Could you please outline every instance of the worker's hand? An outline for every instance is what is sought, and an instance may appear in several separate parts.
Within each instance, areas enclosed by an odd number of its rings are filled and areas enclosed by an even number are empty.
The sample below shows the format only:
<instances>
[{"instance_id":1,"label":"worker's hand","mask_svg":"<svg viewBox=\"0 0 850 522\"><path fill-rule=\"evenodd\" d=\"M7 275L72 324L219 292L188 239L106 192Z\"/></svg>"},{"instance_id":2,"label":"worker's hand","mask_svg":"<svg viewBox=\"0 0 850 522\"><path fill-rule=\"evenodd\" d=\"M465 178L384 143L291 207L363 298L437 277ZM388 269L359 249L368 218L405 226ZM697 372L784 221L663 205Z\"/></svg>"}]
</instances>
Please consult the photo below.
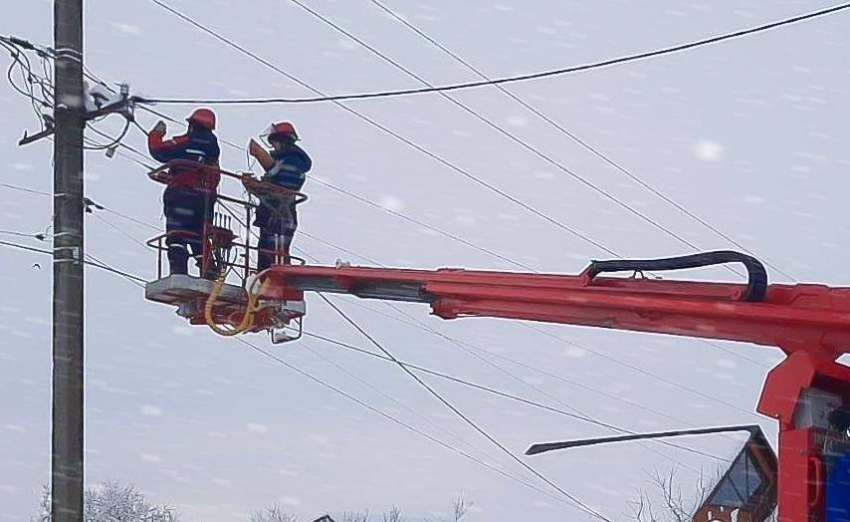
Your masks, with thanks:
<instances>
[{"instance_id":1,"label":"worker's hand","mask_svg":"<svg viewBox=\"0 0 850 522\"><path fill-rule=\"evenodd\" d=\"M167 129L166 123L160 119L154 127L152 131L154 133L161 134L165 134L165 133Z\"/></svg>"}]
</instances>

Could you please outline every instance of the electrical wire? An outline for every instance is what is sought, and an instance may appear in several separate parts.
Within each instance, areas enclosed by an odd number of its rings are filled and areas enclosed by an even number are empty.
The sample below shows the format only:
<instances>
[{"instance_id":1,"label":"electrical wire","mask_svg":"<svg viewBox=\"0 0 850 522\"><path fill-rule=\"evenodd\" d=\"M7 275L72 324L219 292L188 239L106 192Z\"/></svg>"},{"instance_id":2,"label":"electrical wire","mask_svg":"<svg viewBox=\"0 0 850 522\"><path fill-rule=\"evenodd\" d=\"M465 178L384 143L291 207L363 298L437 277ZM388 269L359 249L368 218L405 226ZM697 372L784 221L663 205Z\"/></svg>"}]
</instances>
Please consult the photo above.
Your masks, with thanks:
<instances>
[{"instance_id":1,"label":"electrical wire","mask_svg":"<svg viewBox=\"0 0 850 522\"><path fill-rule=\"evenodd\" d=\"M752 412L733 404L713 396L644 369L608 355L600 351L589 348L546 331L537 326L523 322L519 323L524 327L532 330L557 341L586 351L615 364L632 370L657 381L662 382L680 390L689 392L702 398L760 419L760 417Z\"/></svg>"},{"instance_id":2,"label":"electrical wire","mask_svg":"<svg viewBox=\"0 0 850 522\"><path fill-rule=\"evenodd\" d=\"M633 432L609 424L603 423L583 412L561 401L557 398L533 385L527 383L522 379L509 372L503 368L489 361L485 360L476 354L471 354L476 357L516 380L526 385L531 387L551 399L568 408L573 410L582 420L586 420L599 425L623 433L633 433ZM392 309L408 318L409 320L419 324L419 327L452 343L465 351L474 350L490 354L487 351L473 346L466 347L467 343L463 343L426 326L422 323L396 307L390 303L385 303ZM95 217L99 219L111 227L143 248L147 248L146 245L122 229L95 214ZM221 202L222 206L238 223L249 231L249 233L253 233L250 227L246 227L239 217L230 208L225 202ZM690 448L669 443L664 443L683 450L718 459L722 458ZM323 242L328 245L337 248L342 248L330 242ZM515 364L520 364L519 362L505 357L506 360ZM537 371L543 371L523 364L521 365L525 367ZM637 405L624 401L631 407L635 407ZM678 422L684 422L679 419L670 417ZM316 258L308 254L306 255L316 260ZM553 374L548 374L554 377L561 378ZM571 381L565 381L570 384L575 384ZM105 210L106 208L101 205L98 206ZM662 453L665 458L671 458ZM363 307L370 310L369 307ZM656 413L656 410L650 410Z\"/></svg>"},{"instance_id":3,"label":"electrical wire","mask_svg":"<svg viewBox=\"0 0 850 522\"><path fill-rule=\"evenodd\" d=\"M124 271L112 267L90 256L92 260L86 259L82 260L82 263L91 266L95 267L125 278L136 283L146 283L147 280ZM52 251L35 247L0 240L0 245L41 254L53 255Z\"/></svg>"},{"instance_id":4,"label":"electrical wire","mask_svg":"<svg viewBox=\"0 0 850 522\"><path fill-rule=\"evenodd\" d=\"M602 396L620 403L631 409L639 409L682 424L689 424L685 420L662 411L639 404L618 396L561 376L557 374L503 355L490 351L470 343L465 342L428 327L408 314L403 312L397 307L389 303L383 303L388 307L400 313L408 319L404 319L370 307L355 300L349 304L394 321L429 333L452 343L459 343L474 351L512 364L558 380L572 387L577 388Z\"/></svg>"},{"instance_id":5,"label":"electrical wire","mask_svg":"<svg viewBox=\"0 0 850 522\"><path fill-rule=\"evenodd\" d=\"M485 247L473 243L461 237L409 216L386 207L369 199L337 186L331 184L321 179L311 178L313 182L334 191L359 201L367 205L426 229L493 257L509 263L523 269L534 271L530 266Z\"/></svg>"},{"instance_id":6,"label":"electrical wire","mask_svg":"<svg viewBox=\"0 0 850 522\"><path fill-rule=\"evenodd\" d=\"M424 372L483 390L498 394L504 397L509 397L532 404L532 402L491 389L454 377L436 372L420 367L403 363ZM623 432L627 432L627 430L622 430L611 425L599 422L580 412L577 414L570 414L566 412L560 412L563 414L580 420L589 421L602 427L615 428ZM104 262L92 257L95 262L94 266L101 268L107 268L119 275L127 277L136 282L145 280L139 277L120 271L111 268ZM141 247L147 248L147 246L119 227L113 224L96 214L94 216L106 224L115 229ZM336 344L351 349L356 349L355 347L321 336L314 334L309 334L318 339L327 342ZM13 233L18 236L33 237L39 238L37 234L28 234L17 232ZM371 355L377 355L370 352L359 349L363 353L367 353ZM238 217L234 215L234 218L241 223ZM98 205L104 210L107 209L101 205ZM43 253L51 253L44 249ZM225 210L231 210L226 205ZM0 233L8 232L0 230Z\"/></svg>"},{"instance_id":7,"label":"electrical wire","mask_svg":"<svg viewBox=\"0 0 850 522\"><path fill-rule=\"evenodd\" d=\"M124 272L118 271L114 269L113 269L104 263L94 258L97 263L98 264L93 264L93 266L111 271L115 273L124 277L127 277L132 278L134 277ZM126 133L128 127L129 129L129 120L127 124L127 125L122 133L122 135L117 139L115 143L109 145L103 146L101 147L104 148L109 148L113 146L118 142L120 142L120 140ZM444 399L442 399L439 395L435 395L439 398L451 409L453 409L457 413L463 417L463 415L458 411L453 408L450 404L446 403ZM608 520L603 517L597 513L592 511L588 511L588 514L589 513L603 519L604 520ZM396 362L398 362L392 355L387 352L388 355ZM136 281L144 281L143 279L139 278L135 278ZM424 382L420 381L420 383L427 387L428 386ZM560 490L556 485L552 484L551 485L556 488ZM494 442L498 445L497 441L492 441ZM435 392L431 391L433 392L431 393L437 393ZM415 375L414 378L416 378Z\"/></svg>"},{"instance_id":8,"label":"electrical wire","mask_svg":"<svg viewBox=\"0 0 850 522\"><path fill-rule=\"evenodd\" d=\"M528 471L570 500L578 509L598 519L608 522L612 521L586 504L551 480L524 461L446 399L413 371L402 363L386 348L326 296L319 294L319 296L347 322L395 363L401 369L439 401L467 424Z\"/></svg>"},{"instance_id":9,"label":"electrical wire","mask_svg":"<svg viewBox=\"0 0 850 522\"><path fill-rule=\"evenodd\" d=\"M46 238L46 235L35 233L24 233L15 231L5 230L0 230L0 234L11 236L20 237L33 238L43 240Z\"/></svg>"},{"instance_id":10,"label":"electrical wire","mask_svg":"<svg viewBox=\"0 0 850 522\"><path fill-rule=\"evenodd\" d=\"M127 220L156 231L160 231L162 227L158 227L133 217L114 210L105 206L104 208L105 211Z\"/></svg>"},{"instance_id":11,"label":"electrical wire","mask_svg":"<svg viewBox=\"0 0 850 522\"><path fill-rule=\"evenodd\" d=\"M317 183L346 196L400 218L479 251L487 255L501 260L523 269L534 271L530 266L490 249L481 246L438 228L401 213L388 209L376 202L364 196L361 196L350 191L334 185L329 182L312 178ZM140 109L150 112L172 122L181 123L167 114L140 106ZM119 149L118 154L150 170L156 168L144 162L123 154ZM122 142L118 146L127 149L140 157L147 159L146 154ZM243 148L223 138L221 141L232 148L241 151ZM93 132L103 137L110 138L111 137L92 127ZM136 125L144 134L148 134L139 124Z\"/></svg>"},{"instance_id":12,"label":"electrical wire","mask_svg":"<svg viewBox=\"0 0 850 522\"><path fill-rule=\"evenodd\" d=\"M50 251L45 249L23 245L17 243L0 240L0 245L21 250L38 253L50 255L52 256L54 254Z\"/></svg>"},{"instance_id":13,"label":"electrical wire","mask_svg":"<svg viewBox=\"0 0 850 522\"><path fill-rule=\"evenodd\" d=\"M98 263L94 265L115 272L127 278L128 274L118 271L116 271L107 265L106 263L99 260L93 256L88 256ZM722 459L722 458L697 450L691 448L683 447L670 443L665 443L671 446L678 447L684 450L693 452L705 456L714 457L712 458ZM601 423L590 418L585 414L579 411L579 414L593 421L598 424L608 427L613 430L622 433L633 433L633 432L612 426ZM146 247L142 243L135 240L132 236L111 224L107 222L106 223L120 231L124 235L129 238L134 240L138 244L143 247ZM343 371L347 373L354 378L363 381L358 377L343 369ZM321 356L319 357L325 359L328 363L338 367L335 363ZM139 283L131 279L129 280L138 286L144 286ZM660 454L662 457L670 459L667 455L659 452L655 452ZM96 207L100 209L105 209L102 206L95 204ZM681 465L685 465L680 462L675 460L676 459L671 459L675 462ZM456 381L460 381L460 379L453 379ZM98 215L97 218L102 219ZM25 233L20 235L26 235ZM646 448L651 449L652 448Z\"/></svg>"},{"instance_id":14,"label":"electrical wire","mask_svg":"<svg viewBox=\"0 0 850 522\"><path fill-rule=\"evenodd\" d=\"M129 239L138 245L146 249L147 249L147 245L122 229L104 218L98 213L94 213L93 215L95 218L125 237Z\"/></svg>"},{"instance_id":15,"label":"electrical wire","mask_svg":"<svg viewBox=\"0 0 850 522\"><path fill-rule=\"evenodd\" d=\"M92 255L87 253L86 256L88 259L85 263L122 277L138 287L144 289L147 282L147 280L133 275L123 271L116 269L105 262Z\"/></svg>"},{"instance_id":16,"label":"electrical wire","mask_svg":"<svg viewBox=\"0 0 850 522\"><path fill-rule=\"evenodd\" d=\"M354 304L372 312L413 327L426 331L443 339L455 345L468 353L472 350L502 359L519 366L557 379L570 385L591 391L624 403L631 408L642 409L684 424L689 424L688 422L660 411L642 406L625 400L621 398L564 378L559 375L540 369L504 356L498 355L443 334L414 318L391 303L383 303L388 307L407 318L410 322L404 321L373 309L359 303ZM470 353L475 357L480 359L516 380L532 388L564 406L574 411L583 418L607 428L622 432L628 432L628 430L604 423L599 422L585 413L563 402L557 398L520 378L501 367L483 359L479 355ZM674 447L720 460L729 460L691 448L668 443ZM562 338L556 338L560 341L580 348L605 358L600 352L569 342ZM677 385L702 397L706 395L683 385ZM323 242L332 247L340 249L343 248L330 242ZM355 348L341 343L342 348ZM344 250L354 255L359 256L356 252ZM315 262L319 261L314 257L307 254ZM324 337L325 342L335 342ZM657 375L657 379L665 379ZM670 458L662 453L665 458Z\"/></svg>"},{"instance_id":17,"label":"electrical wire","mask_svg":"<svg viewBox=\"0 0 850 522\"><path fill-rule=\"evenodd\" d=\"M236 340L255 351L315 383L338 394L376 414L445 448L518 483L522 484L560 502L566 502L563 498L522 479L509 474L504 471L485 462L472 455L446 443L388 414L381 410L370 405L339 388L327 383L277 356L237 336Z\"/></svg>"},{"instance_id":18,"label":"electrical wire","mask_svg":"<svg viewBox=\"0 0 850 522\"><path fill-rule=\"evenodd\" d=\"M533 484L506 472L468 453L438 439L394 417L319 379L241 338L236 338L236 340L307 378L334 392L343 396L378 415L417 434L486 468L514 481L559 501L564 500L541 488ZM120 276L133 282L145 282L145 280L111 267L91 256L93 260L85 260L84 263ZM32 252L48 255L53 255L49 250L8 242L0 240L0 245Z\"/></svg>"},{"instance_id":19,"label":"electrical wire","mask_svg":"<svg viewBox=\"0 0 850 522\"><path fill-rule=\"evenodd\" d=\"M692 242L610 193L542 151L468 106L444 92L438 92L443 98L508 139L549 164L635 216L695 251L703 250ZM343 28L325 16L298 0L290 1L338 32L350 39L376 56L410 77L426 86L432 87L432 84L406 67ZM541 213L512 196L497 189L497 193L572 234L578 238L611 254L616 255L612 250L608 249L592 238ZM737 270L727 266L726 269L738 275L743 275Z\"/></svg>"},{"instance_id":20,"label":"electrical wire","mask_svg":"<svg viewBox=\"0 0 850 522\"><path fill-rule=\"evenodd\" d=\"M403 365L411 369L440 379L528 406L609 430L621 433L635 433L635 432L590 416L569 406L572 411L549 405L512 393L507 392L452 375L407 362L401 361ZM351 344L311 332L304 332L304 336L315 339L336 347L388 362L394 362L391 358L356 346ZM683 445L668 442L663 445L717 460L722 461L728 461L729 459ZM665 454L658 453L663 457L685 467L697 471ZM637 405L629 404L634 407Z\"/></svg>"},{"instance_id":21,"label":"electrical wire","mask_svg":"<svg viewBox=\"0 0 850 522\"><path fill-rule=\"evenodd\" d=\"M564 500L524 480L508 473L468 453L438 439L394 417L319 379L241 338L237 338L236 340L307 378L341 395L388 420L424 437L433 442L503 476L562 502ZM84 263L120 276L133 282L146 282L143 279L113 268L91 256L93 260L85 260ZM32 252L48 255L53 255L49 250L8 242L0 240L0 245Z\"/></svg>"},{"instance_id":22,"label":"electrical wire","mask_svg":"<svg viewBox=\"0 0 850 522\"><path fill-rule=\"evenodd\" d=\"M139 152L137 151L136 151L137 153Z\"/></svg>"},{"instance_id":23,"label":"electrical wire","mask_svg":"<svg viewBox=\"0 0 850 522\"><path fill-rule=\"evenodd\" d=\"M105 150L114 148L118 146L127 135L131 124L131 120L127 119L124 126L122 130L117 137L113 138L111 142L105 144L94 146L84 147L85 150ZM88 130L89 129L95 130L92 124L87 125ZM103 133L98 132L99 135L103 136Z\"/></svg>"},{"instance_id":24,"label":"electrical wire","mask_svg":"<svg viewBox=\"0 0 850 522\"><path fill-rule=\"evenodd\" d=\"M435 329L431 328L421 321L387 301L386 305L431 334L443 339L474 358L484 363L523 385L530 388L560 405L597 422L597 419L560 399L539 386L533 384L479 354L493 355L488 351L468 344L445 335ZM664 441L666 445L704 456L708 456L720 460L729 460L688 447ZM606 427L611 430L622 433L627 433L631 431L620 427L612 425ZM623 400L621 401L631 407L637 407L634 403ZM510 362L519 365L517 361L504 357ZM664 457L670 459L670 457L660 452L655 452ZM677 422L689 423L677 418ZM648 409L654 413L661 413L656 410ZM656 451L647 446L643 446L651 451ZM686 467L682 462L674 461L679 464ZM671 417L665 414L661 416ZM693 472L699 472L691 468Z\"/></svg>"},{"instance_id":25,"label":"electrical wire","mask_svg":"<svg viewBox=\"0 0 850 522\"><path fill-rule=\"evenodd\" d=\"M47 192L19 186L11 184L5 183L0 183L0 186L14 190L49 197L53 197L53 195Z\"/></svg>"},{"instance_id":26,"label":"electrical wire","mask_svg":"<svg viewBox=\"0 0 850 522\"><path fill-rule=\"evenodd\" d=\"M810 12L773 22L685 43L662 48L584 64L533 73L472 82L430 87L335 95L334 96L322 95L310 98L289 98L277 97L246 99L212 99L146 98L138 99L143 103L178 104L196 104L200 103L214 105L289 103L310 103L383 98L452 91L536 80L546 78L603 68L680 52L775 29L781 27L837 13L850 8L850 3L844 3L832 7ZM172 10L159 0L149 0L166 9Z\"/></svg>"},{"instance_id":27,"label":"electrical wire","mask_svg":"<svg viewBox=\"0 0 850 522\"><path fill-rule=\"evenodd\" d=\"M364 379L348 369L322 354L308 345L301 344L303 348L317 358L332 366L337 370L355 380L363 386L380 395L387 400L399 407L424 421L455 440L465 445L468 449L477 450L473 445L427 416L417 411L403 402L389 394L379 387Z\"/></svg>"},{"instance_id":28,"label":"electrical wire","mask_svg":"<svg viewBox=\"0 0 850 522\"><path fill-rule=\"evenodd\" d=\"M501 85L495 84L495 88L518 104L585 149L653 194L725 240L749 254L755 255L739 242L667 195L641 178L619 163L569 130L524 99L520 97ZM385 13L434 46L471 72L486 81L493 81L488 76L457 53L448 48L378 0L368 0ZM795 278L777 266L760 257L767 265L792 281L796 281Z\"/></svg>"},{"instance_id":29,"label":"electrical wire","mask_svg":"<svg viewBox=\"0 0 850 522\"><path fill-rule=\"evenodd\" d=\"M433 152L363 114L339 102L332 103L372 126L391 136L435 161L475 183L506 199L567 232L579 238L616 257L621 257L612 250L575 229L540 211L528 204ZM215 38L301 86L320 95L324 95L321 91L242 46L169 6L160 0L149 0L153 3L161 7L174 15Z\"/></svg>"}]
</instances>

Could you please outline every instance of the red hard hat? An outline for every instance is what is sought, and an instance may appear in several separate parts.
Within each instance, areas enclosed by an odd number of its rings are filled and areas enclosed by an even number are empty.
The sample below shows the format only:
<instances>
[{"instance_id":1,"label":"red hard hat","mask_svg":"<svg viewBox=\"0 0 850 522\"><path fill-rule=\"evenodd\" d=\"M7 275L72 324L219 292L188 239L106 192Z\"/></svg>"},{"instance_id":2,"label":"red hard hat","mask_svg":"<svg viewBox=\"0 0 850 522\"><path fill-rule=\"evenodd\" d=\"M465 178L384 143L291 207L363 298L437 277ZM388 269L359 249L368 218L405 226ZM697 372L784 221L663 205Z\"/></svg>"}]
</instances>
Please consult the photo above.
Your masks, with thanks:
<instances>
[{"instance_id":1,"label":"red hard hat","mask_svg":"<svg viewBox=\"0 0 850 522\"><path fill-rule=\"evenodd\" d=\"M279 135L290 136L295 140L298 140L298 135L293 124L289 122L279 122L271 125L269 130L268 137L270 140Z\"/></svg>"},{"instance_id":2,"label":"red hard hat","mask_svg":"<svg viewBox=\"0 0 850 522\"><path fill-rule=\"evenodd\" d=\"M216 126L216 118L215 114L211 109L202 108L194 111L187 119L188 122L193 123L199 126L210 130L214 130Z\"/></svg>"}]
</instances>

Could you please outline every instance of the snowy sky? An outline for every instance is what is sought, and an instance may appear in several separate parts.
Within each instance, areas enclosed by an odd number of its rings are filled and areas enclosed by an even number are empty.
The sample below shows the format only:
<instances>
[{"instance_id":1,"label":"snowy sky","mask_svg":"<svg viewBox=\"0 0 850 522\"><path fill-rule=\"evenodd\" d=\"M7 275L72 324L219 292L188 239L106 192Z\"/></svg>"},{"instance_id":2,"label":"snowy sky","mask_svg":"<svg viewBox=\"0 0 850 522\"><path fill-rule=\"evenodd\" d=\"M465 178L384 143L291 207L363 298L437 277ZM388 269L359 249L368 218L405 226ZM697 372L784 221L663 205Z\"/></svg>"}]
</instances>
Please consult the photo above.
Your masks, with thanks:
<instances>
[{"instance_id":1,"label":"snowy sky","mask_svg":"<svg viewBox=\"0 0 850 522\"><path fill-rule=\"evenodd\" d=\"M120 479L181 510L186 520L212 522L246 519L248 511L277 502L306 521L325 512L398 506L413 520L446 510L460 492L475 506L467 520L591 520L587 515L418 436L232 341L186 325L171 309L145 301L139 287L93 268L87 272L87 482ZM850 244L843 201L850 151L841 137L850 118L847 13L781 30L649 61L512 86L508 89L645 181L797 280L844 285ZM518 322L475 319L448 323L429 316L425 306L400 307L442 334L474 346L511 376L443 339L402 323L408 319L382 304L341 299L339 304L400 358L563 409L576 408L602 421L633 430L760 422L773 438L774 425L752 413L767 369L781 359L776 349L546 325L535 331ZM542 271L578 273L590 259L611 257L333 105L218 107L221 137L240 144L280 118L294 120L321 179ZM387 5L489 75L503 76L583 63L727 32L832 5L812 0L645 1L386 0ZM693 249L617 205L435 94L410 98L349 103L350 107L626 257L656 257L688 253ZM86 3L86 64L102 78L129 81L135 92L164 97L307 96L310 92L179 20L150 1L90 1ZM32 253L0 249L0 333L0 519L28 520L49 473L50 273L48 260ZM410 78L287 1L171 0L171 4L320 90L335 93L420 86ZM311 340L271 350L286 361L374 406L543 489L548 488L478 435L392 365ZM303 231L391 266L511 269L510 264L313 183L304 187L312 199L300 211ZM454 98L701 249L728 248L731 243L670 206L493 88L457 93ZM616 521L629 514L629 501L655 470L678 468L683 487L691 486L699 469L715 470L716 460L661 446L622 445L527 458L543 475ZM478 78L365 0L309 0L307 4L435 85ZM599 427L427 377L435 388L517 454L536 441L607 434ZM0 89L0 181L51 191L51 144L16 147L23 130L37 126L28 104L5 84ZM86 195L108 207L148 222L161 222L160 191L132 161L88 154ZM142 241L154 232L108 213L87 217L87 251L125 271L153 278L155 257L108 224ZM50 198L0 187L0 230L42 232L51 220ZM50 44L51 2L40 0L5 9L0 32ZM370 349L370 345L314 295L309 300L308 330ZM361 260L301 235L296 245L325 262ZM688 439L693 449L729 456L737 445L735 437ZM245 168L245 153L225 147L222 164L233 170ZM727 279L723 270L705 270L688 276ZM184 117L192 107L160 107L175 117ZM142 134L133 130L126 143L142 148ZM111 133L120 127L109 120L98 127ZM42 247L36 240L2 237ZM524 362L522 368L493 354ZM139 114L146 127L157 119ZM773 281L789 281L772 269ZM251 340L269 349L264 336Z\"/></svg>"}]
</instances>

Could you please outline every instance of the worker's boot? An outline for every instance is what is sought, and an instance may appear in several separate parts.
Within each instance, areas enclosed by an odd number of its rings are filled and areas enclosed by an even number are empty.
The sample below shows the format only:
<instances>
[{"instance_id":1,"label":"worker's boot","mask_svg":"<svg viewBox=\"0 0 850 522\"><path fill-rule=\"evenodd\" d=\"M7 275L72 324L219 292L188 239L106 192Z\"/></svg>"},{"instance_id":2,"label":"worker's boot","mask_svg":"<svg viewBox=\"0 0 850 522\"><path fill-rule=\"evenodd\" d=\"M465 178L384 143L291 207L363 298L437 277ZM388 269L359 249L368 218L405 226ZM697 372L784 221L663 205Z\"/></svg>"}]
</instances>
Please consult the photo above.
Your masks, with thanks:
<instances>
[{"instance_id":1,"label":"worker's boot","mask_svg":"<svg viewBox=\"0 0 850 522\"><path fill-rule=\"evenodd\" d=\"M188 275L188 261L189 255L185 246L177 244L168 246L168 257L170 273L172 275Z\"/></svg>"},{"instance_id":2,"label":"worker's boot","mask_svg":"<svg viewBox=\"0 0 850 522\"><path fill-rule=\"evenodd\" d=\"M218 277L220 272L214 259L211 257L204 262L203 256L195 256L196 262L202 278L210 280L216 280Z\"/></svg>"}]
</instances>

